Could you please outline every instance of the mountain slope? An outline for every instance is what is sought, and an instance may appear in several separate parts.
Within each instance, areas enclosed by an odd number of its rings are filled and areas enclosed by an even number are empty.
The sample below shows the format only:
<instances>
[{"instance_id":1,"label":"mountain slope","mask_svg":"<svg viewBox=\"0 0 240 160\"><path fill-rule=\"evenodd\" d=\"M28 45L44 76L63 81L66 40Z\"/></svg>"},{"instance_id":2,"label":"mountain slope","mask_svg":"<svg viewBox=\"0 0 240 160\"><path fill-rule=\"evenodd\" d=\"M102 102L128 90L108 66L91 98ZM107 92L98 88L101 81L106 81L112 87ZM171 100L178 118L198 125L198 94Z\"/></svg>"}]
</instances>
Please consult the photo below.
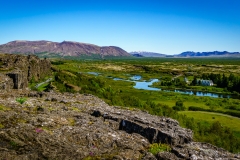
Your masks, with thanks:
<instances>
[{"instance_id":1,"label":"mountain slope","mask_svg":"<svg viewBox=\"0 0 240 160\"><path fill-rule=\"evenodd\" d=\"M112 46L102 47L95 45L91 44L83 43L68 41L64 41L60 43L48 41L13 41L6 44L0 45L0 52L9 53L31 54L38 54L42 53L49 54L49 53L54 54L61 56L73 56L88 55L97 54L103 56L131 56L126 51L118 47Z\"/></svg>"},{"instance_id":2,"label":"mountain slope","mask_svg":"<svg viewBox=\"0 0 240 160\"><path fill-rule=\"evenodd\" d=\"M179 54L173 55L167 55L158 53L143 51L134 51L129 53L136 57L240 57L240 52L236 52L220 51L204 52L197 52L189 51L183 52Z\"/></svg>"},{"instance_id":3,"label":"mountain slope","mask_svg":"<svg viewBox=\"0 0 240 160\"><path fill-rule=\"evenodd\" d=\"M240 56L240 53L238 52L229 52L225 51L221 52L220 51L206 52L198 52L186 51L188 52L184 52L176 56L181 57L200 57L207 56L218 57L222 56L220 57L227 57Z\"/></svg>"},{"instance_id":4,"label":"mountain slope","mask_svg":"<svg viewBox=\"0 0 240 160\"><path fill-rule=\"evenodd\" d=\"M165 56L167 55L158 53L143 51L134 51L132 52L128 52L131 54L136 57L167 57Z\"/></svg>"}]
</instances>

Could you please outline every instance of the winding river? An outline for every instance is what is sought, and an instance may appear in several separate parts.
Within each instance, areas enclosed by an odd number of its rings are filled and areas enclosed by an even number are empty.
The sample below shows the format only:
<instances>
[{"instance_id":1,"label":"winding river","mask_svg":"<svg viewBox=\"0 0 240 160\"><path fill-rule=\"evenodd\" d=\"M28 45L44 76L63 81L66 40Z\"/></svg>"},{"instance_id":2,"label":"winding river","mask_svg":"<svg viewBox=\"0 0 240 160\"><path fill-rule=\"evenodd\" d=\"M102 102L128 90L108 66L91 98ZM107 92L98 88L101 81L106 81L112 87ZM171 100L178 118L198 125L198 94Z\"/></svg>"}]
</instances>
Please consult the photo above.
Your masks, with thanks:
<instances>
[{"instance_id":1,"label":"winding river","mask_svg":"<svg viewBox=\"0 0 240 160\"><path fill-rule=\"evenodd\" d=\"M238 98L240 97L229 94L214 93L208 92L197 91L187 90L176 89L174 90L167 90L153 87L149 87L155 82L157 82L160 80L158 79L152 79L149 81L139 81L143 78L139 75L135 75L131 77L130 76L130 80L121 79L121 78L108 77L108 78L112 78L113 80L117 80L126 81L135 82L135 85L133 87L137 89L147 90L156 91L176 92L179 93L191 95L201 96L205 96L217 98ZM97 76L100 73L92 72L88 74L92 74Z\"/></svg>"}]
</instances>

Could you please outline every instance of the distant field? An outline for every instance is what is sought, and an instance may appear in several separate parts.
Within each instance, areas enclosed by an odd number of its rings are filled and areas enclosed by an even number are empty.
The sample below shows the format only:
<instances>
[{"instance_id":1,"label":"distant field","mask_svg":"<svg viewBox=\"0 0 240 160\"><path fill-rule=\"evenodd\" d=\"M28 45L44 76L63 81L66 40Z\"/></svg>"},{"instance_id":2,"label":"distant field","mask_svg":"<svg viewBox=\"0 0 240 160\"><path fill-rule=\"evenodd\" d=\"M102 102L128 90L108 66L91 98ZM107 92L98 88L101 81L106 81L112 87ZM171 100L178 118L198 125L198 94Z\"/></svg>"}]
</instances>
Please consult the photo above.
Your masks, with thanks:
<instances>
[{"instance_id":1,"label":"distant field","mask_svg":"<svg viewBox=\"0 0 240 160\"><path fill-rule=\"evenodd\" d=\"M240 118L234 117L231 116L218 113L210 112L192 111L182 111L177 113L184 114L189 117L193 117L195 120L199 121L203 121L214 122L218 121L224 126L230 128L235 131L240 132Z\"/></svg>"}]
</instances>

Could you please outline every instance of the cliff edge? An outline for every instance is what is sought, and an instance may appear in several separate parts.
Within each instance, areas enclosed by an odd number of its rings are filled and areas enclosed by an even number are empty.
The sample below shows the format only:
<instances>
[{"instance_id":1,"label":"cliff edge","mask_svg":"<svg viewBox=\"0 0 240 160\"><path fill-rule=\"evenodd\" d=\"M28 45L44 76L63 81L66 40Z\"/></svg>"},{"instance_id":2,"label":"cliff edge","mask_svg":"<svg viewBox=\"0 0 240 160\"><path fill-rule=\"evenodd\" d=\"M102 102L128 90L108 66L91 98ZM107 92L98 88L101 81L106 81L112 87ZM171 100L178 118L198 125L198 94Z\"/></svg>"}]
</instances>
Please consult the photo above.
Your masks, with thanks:
<instances>
[{"instance_id":1,"label":"cliff edge","mask_svg":"<svg viewBox=\"0 0 240 160\"><path fill-rule=\"evenodd\" d=\"M0 54L0 90L19 89L24 89L28 87L28 82L32 80L38 81L39 80L51 74L51 63L49 60L45 59L40 59L36 56L34 55L22 56L24 55L4 54Z\"/></svg>"}]
</instances>

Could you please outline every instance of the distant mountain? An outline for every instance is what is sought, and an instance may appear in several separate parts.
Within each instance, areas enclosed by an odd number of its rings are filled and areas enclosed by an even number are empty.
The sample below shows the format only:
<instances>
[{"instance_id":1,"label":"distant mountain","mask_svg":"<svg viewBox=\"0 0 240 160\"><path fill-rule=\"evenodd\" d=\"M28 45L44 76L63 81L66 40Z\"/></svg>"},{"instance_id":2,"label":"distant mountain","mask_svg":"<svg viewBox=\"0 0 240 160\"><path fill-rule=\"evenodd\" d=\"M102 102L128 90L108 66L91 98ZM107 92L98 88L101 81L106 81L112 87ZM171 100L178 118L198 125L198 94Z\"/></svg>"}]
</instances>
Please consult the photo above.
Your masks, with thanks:
<instances>
[{"instance_id":1,"label":"distant mountain","mask_svg":"<svg viewBox=\"0 0 240 160\"><path fill-rule=\"evenodd\" d=\"M136 51L128 53L124 50L118 47L114 46L107 46L101 47L96 45L84 43L68 41L64 41L60 43L56 42L46 41L14 41L1 45L0 46L0 52L5 53L29 54L34 54L40 57L63 57L68 56L73 57L84 56L88 55L89 56L101 57L110 56L124 56L147 57L240 57L240 52L230 52L226 51L220 52L221 51L205 52L195 52L189 51L176 55L167 55L153 52L141 51Z\"/></svg>"},{"instance_id":2,"label":"distant mountain","mask_svg":"<svg viewBox=\"0 0 240 160\"><path fill-rule=\"evenodd\" d=\"M205 57L203 56L208 57L231 57L240 56L240 53L238 52L229 52L225 51L221 52L220 51L206 52L198 52L186 51L188 52L184 52L178 55L175 55L175 57Z\"/></svg>"},{"instance_id":3,"label":"distant mountain","mask_svg":"<svg viewBox=\"0 0 240 160\"><path fill-rule=\"evenodd\" d=\"M131 54L135 57L145 57L143 55L139 54Z\"/></svg>"},{"instance_id":4,"label":"distant mountain","mask_svg":"<svg viewBox=\"0 0 240 160\"><path fill-rule=\"evenodd\" d=\"M7 53L29 54L43 55L47 55L52 54L50 55L65 56L70 56L91 55L99 55L103 57L106 56L132 56L124 50L118 47L112 46L108 46L102 47L95 45L91 44L83 43L68 41L64 41L60 43L56 42L46 41L13 41L6 44L0 45L0 52Z\"/></svg>"},{"instance_id":5,"label":"distant mountain","mask_svg":"<svg viewBox=\"0 0 240 160\"><path fill-rule=\"evenodd\" d=\"M131 52L128 52L131 54L136 57L166 57L166 55L164 54L156 53L152 52L140 51L135 51Z\"/></svg>"}]
</instances>

